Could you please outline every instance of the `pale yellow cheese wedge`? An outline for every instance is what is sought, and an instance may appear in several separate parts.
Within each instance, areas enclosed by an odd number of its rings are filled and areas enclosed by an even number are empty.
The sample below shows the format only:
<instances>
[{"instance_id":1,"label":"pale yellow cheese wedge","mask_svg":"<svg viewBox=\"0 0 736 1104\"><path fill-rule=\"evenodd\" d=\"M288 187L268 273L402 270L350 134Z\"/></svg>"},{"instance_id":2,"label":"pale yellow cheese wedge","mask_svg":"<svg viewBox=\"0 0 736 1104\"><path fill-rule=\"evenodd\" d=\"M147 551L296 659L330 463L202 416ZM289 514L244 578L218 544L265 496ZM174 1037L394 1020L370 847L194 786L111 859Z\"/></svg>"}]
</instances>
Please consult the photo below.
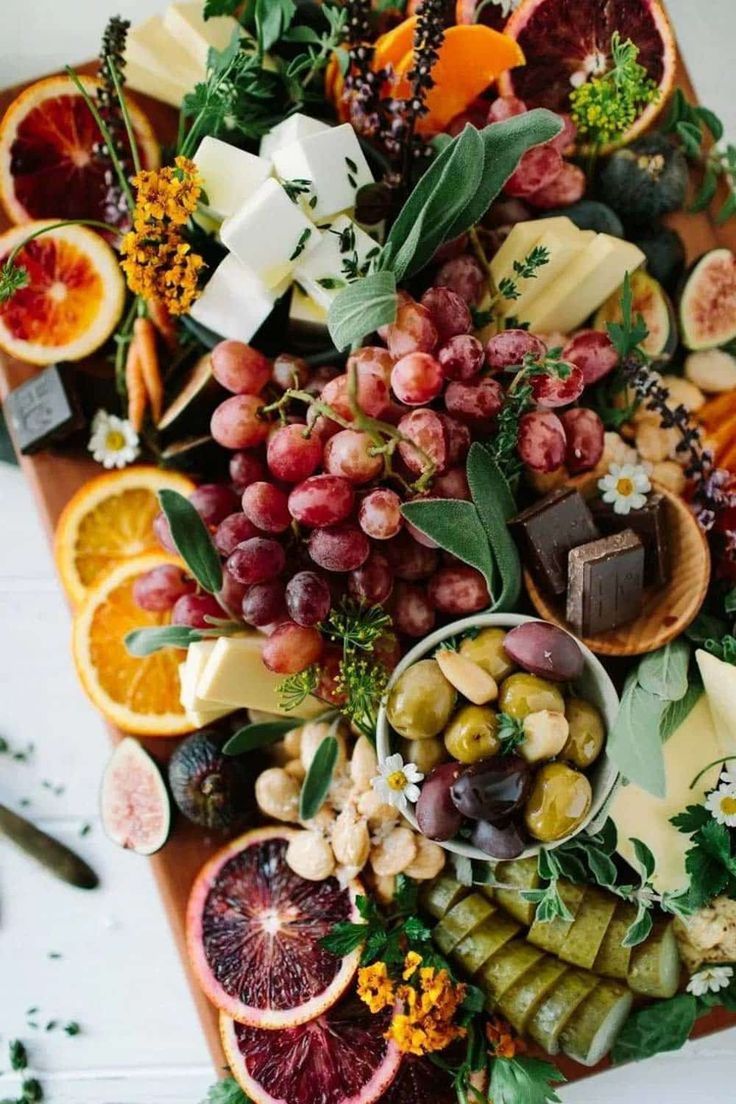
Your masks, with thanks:
<instances>
[{"instance_id":1,"label":"pale yellow cheese wedge","mask_svg":"<svg viewBox=\"0 0 736 1104\"><path fill-rule=\"evenodd\" d=\"M239 25L235 19L229 16L217 16L204 20L204 7L201 0L180 0L167 6L163 16L163 26L176 42L190 54L199 66L206 66L210 47L220 51L227 47Z\"/></svg>"},{"instance_id":2,"label":"pale yellow cheese wedge","mask_svg":"<svg viewBox=\"0 0 736 1104\"><path fill-rule=\"evenodd\" d=\"M184 96L206 77L206 65L196 60L183 46L178 43L164 26L162 16L155 15L128 33L125 54L126 64L125 75L127 84L134 90L179 107Z\"/></svg>"},{"instance_id":3,"label":"pale yellow cheese wedge","mask_svg":"<svg viewBox=\"0 0 736 1104\"><path fill-rule=\"evenodd\" d=\"M544 228L542 224L547 221L554 223L570 222L570 220L561 218L548 220L533 220L516 223L490 262L491 274L496 287L504 276L512 277L514 262L521 262L540 241Z\"/></svg>"},{"instance_id":4,"label":"pale yellow cheese wedge","mask_svg":"<svg viewBox=\"0 0 736 1104\"><path fill-rule=\"evenodd\" d=\"M192 643L188 648L186 660L179 666L180 682L180 700L190 721L198 727L204 727L233 711L231 706L220 706L214 709L203 707L196 698L196 684L205 664L214 646L215 640Z\"/></svg>"},{"instance_id":5,"label":"pale yellow cheese wedge","mask_svg":"<svg viewBox=\"0 0 736 1104\"><path fill-rule=\"evenodd\" d=\"M501 300L500 311L503 316L513 315L521 321L526 321L535 302L549 289L553 287L596 236L595 232L580 230L567 220L562 220L569 223L569 226L547 232L541 238L539 244L547 250L549 260L545 264L536 270L536 275L525 279L513 276L519 296L517 299Z\"/></svg>"},{"instance_id":6,"label":"pale yellow cheese wedge","mask_svg":"<svg viewBox=\"0 0 736 1104\"><path fill-rule=\"evenodd\" d=\"M722 743L726 748L723 754L736 753L736 667L723 661L703 650L696 650L696 658L705 688L714 722Z\"/></svg>"},{"instance_id":7,"label":"pale yellow cheese wedge","mask_svg":"<svg viewBox=\"0 0 736 1104\"><path fill-rule=\"evenodd\" d=\"M325 711L326 705L311 696L296 710L286 712L281 705L277 690L284 677L269 671L262 662L261 653L264 638L261 634L253 633L241 636L218 638L197 680L195 694L198 707L207 709L228 706L232 709L246 708L279 715L292 715L308 718Z\"/></svg>"}]
</instances>

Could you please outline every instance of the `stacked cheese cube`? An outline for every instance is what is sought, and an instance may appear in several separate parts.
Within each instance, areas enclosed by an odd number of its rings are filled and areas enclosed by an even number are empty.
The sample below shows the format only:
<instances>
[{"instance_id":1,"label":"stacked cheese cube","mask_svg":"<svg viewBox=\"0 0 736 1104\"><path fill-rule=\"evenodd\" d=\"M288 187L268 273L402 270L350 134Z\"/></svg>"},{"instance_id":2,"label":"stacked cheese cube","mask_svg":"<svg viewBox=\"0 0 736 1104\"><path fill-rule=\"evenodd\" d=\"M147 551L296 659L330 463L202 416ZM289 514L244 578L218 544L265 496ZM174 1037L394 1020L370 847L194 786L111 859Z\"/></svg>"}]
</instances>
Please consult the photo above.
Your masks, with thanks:
<instances>
[{"instance_id":1,"label":"stacked cheese cube","mask_svg":"<svg viewBox=\"0 0 736 1104\"><path fill-rule=\"evenodd\" d=\"M275 302L295 283L300 287L294 309L316 324L324 323L331 301L348 282L366 273L379 247L351 218L358 190L374 180L351 124L334 127L297 113L281 123L262 139L258 156L211 137L203 139L194 157L203 181L204 214L219 225L219 236L229 253L212 275L190 313L195 320L222 337L249 342L274 308Z\"/></svg>"}]
</instances>

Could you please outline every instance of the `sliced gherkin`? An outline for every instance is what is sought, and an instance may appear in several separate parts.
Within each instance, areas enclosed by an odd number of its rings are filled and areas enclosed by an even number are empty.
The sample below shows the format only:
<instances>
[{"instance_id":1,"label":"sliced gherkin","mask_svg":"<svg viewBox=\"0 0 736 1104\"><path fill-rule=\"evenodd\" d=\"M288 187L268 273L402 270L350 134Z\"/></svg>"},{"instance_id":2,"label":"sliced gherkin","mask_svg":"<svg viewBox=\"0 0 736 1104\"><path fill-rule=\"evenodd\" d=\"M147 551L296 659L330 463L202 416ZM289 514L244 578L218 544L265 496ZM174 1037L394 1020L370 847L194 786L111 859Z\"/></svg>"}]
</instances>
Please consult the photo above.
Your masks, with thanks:
<instances>
[{"instance_id":1,"label":"sliced gherkin","mask_svg":"<svg viewBox=\"0 0 736 1104\"><path fill-rule=\"evenodd\" d=\"M617 901L615 897L594 887L587 887L585 891L574 921L559 949L559 957L567 963L591 970L616 909Z\"/></svg>"},{"instance_id":2,"label":"sliced gherkin","mask_svg":"<svg viewBox=\"0 0 736 1104\"><path fill-rule=\"evenodd\" d=\"M569 921L558 918L545 922L535 920L528 934L529 941L540 948L553 954L558 954L561 947L573 924L584 895L584 888L570 883L560 882L558 886L559 895L573 918Z\"/></svg>"},{"instance_id":3,"label":"sliced gherkin","mask_svg":"<svg viewBox=\"0 0 736 1104\"><path fill-rule=\"evenodd\" d=\"M528 927L532 924L537 904L525 900L521 895L521 890L538 888L541 880L539 875L537 857L533 856L529 858L498 863L493 874L497 881L518 888L510 889L496 889L493 896L504 909L518 921Z\"/></svg>"},{"instance_id":4,"label":"sliced gherkin","mask_svg":"<svg viewBox=\"0 0 736 1104\"><path fill-rule=\"evenodd\" d=\"M469 888L447 875L442 875L424 887L420 895L420 899L423 906L430 915L437 919L441 919L449 909L469 893Z\"/></svg>"},{"instance_id":5,"label":"sliced gherkin","mask_svg":"<svg viewBox=\"0 0 736 1104\"><path fill-rule=\"evenodd\" d=\"M452 953L453 961L471 976L475 975L496 952L509 941L519 934L520 928L513 920L494 907L492 914L459 942Z\"/></svg>"},{"instance_id":6,"label":"sliced gherkin","mask_svg":"<svg viewBox=\"0 0 736 1104\"><path fill-rule=\"evenodd\" d=\"M527 1024L542 1001L569 968L566 964L551 956L545 956L503 995L499 1003L499 1009L502 1014L519 1033L526 1033Z\"/></svg>"},{"instance_id":7,"label":"sliced gherkin","mask_svg":"<svg viewBox=\"0 0 736 1104\"><path fill-rule=\"evenodd\" d=\"M521 939L514 939L506 944L488 960L478 975L478 985L486 994L486 1007L491 1010L497 1007L504 994L525 974L544 958L544 953Z\"/></svg>"},{"instance_id":8,"label":"sliced gherkin","mask_svg":"<svg viewBox=\"0 0 736 1104\"><path fill-rule=\"evenodd\" d=\"M619 902L613 917L608 927L592 968L593 972L601 976L625 980L628 974L631 957L631 948L624 945L623 940L636 916L636 908L628 902Z\"/></svg>"},{"instance_id":9,"label":"sliced gherkin","mask_svg":"<svg viewBox=\"0 0 736 1104\"><path fill-rule=\"evenodd\" d=\"M630 987L634 992L650 997L666 999L674 996L678 988L680 973L680 960L672 920L656 926L652 933L644 943L632 949L630 965L627 980Z\"/></svg>"},{"instance_id":10,"label":"sliced gherkin","mask_svg":"<svg viewBox=\"0 0 736 1104\"><path fill-rule=\"evenodd\" d=\"M592 974L575 969L568 969L537 1008L527 1026L528 1035L550 1055L559 1053L559 1038L562 1031L576 1010L598 984L598 979Z\"/></svg>"},{"instance_id":11,"label":"sliced gherkin","mask_svg":"<svg viewBox=\"0 0 736 1104\"><path fill-rule=\"evenodd\" d=\"M601 980L590 995L571 1016L560 1036L560 1044L565 1054L585 1066L594 1066L609 1052L619 1032L630 1012L633 1000L631 992L623 985L611 980Z\"/></svg>"},{"instance_id":12,"label":"sliced gherkin","mask_svg":"<svg viewBox=\"0 0 736 1104\"><path fill-rule=\"evenodd\" d=\"M433 934L435 942L442 953L448 955L453 951L457 944L491 914L494 907L486 898L477 893L473 893L453 905L436 926Z\"/></svg>"}]
</instances>

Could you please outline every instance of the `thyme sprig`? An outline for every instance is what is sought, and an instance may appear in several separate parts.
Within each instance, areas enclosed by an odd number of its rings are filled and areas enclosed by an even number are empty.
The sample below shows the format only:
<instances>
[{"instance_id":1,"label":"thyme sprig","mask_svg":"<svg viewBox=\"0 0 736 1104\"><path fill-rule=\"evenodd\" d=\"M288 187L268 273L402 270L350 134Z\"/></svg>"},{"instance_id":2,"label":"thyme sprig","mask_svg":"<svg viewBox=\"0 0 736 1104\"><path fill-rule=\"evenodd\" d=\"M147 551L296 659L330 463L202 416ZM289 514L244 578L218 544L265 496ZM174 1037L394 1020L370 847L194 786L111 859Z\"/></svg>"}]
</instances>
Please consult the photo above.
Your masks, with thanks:
<instances>
[{"instance_id":1,"label":"thyme sprig","mask_svg":"<svg viewBox=\"0 0 736 1104\"><path fill-rule=\"evenodd\" d=\"M532 381L533 377L546 376L565 380L570 372L570 366L561 359L561 348L552 348L542 357L526 353L522 364L506 391L502 408L497 417L496 433L488 448L507 479L513 478L521 468L522 462L517 452L520 419L534 404Z\"/></svg>"}]
</instances>

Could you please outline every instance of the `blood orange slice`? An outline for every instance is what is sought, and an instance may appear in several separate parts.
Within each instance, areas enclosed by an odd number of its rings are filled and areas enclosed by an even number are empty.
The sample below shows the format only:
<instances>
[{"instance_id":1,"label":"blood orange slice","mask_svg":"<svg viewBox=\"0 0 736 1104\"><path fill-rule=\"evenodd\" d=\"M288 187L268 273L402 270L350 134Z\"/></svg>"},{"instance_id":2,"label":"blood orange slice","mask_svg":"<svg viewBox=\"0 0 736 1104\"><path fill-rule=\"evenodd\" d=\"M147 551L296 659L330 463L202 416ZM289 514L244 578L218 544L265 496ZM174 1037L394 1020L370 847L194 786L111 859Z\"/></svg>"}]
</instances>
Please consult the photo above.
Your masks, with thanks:
<instances>
[{"instance_id":1,"label":"blood orange slice","mask_svg":"<svg viewBox=\"0 0 736 1104\"><path fill-rule=\"evenodd\" d=\"M569 110L569 96L572 89L581 83L604 72L609 67L611 42L614 31L618 31L623 40L631 39L639 50L638 60L661 90L658 99L644 110L621 141L627 142L650 125L663 106L674 81L676 57L674 38L667 18L658 0L543 0L524 0L506 23L505 33L517 39L527 61L523 67L503 73L498 81L501 95L516 95L530 107L543 107L565 112Z\"/></svg>"},{"instance_id":2,"label":"blood orange slice","mask_svg":"<svg viewBox=\"0 0 736 1104\"><path fill-rule=\"evenodd\" d=\"M95 150L101 141L99 129L81 94L68 76L45 78L28 87L13 101L0 124L0 197L11 221L19 223L38 218L68 219L91 218L117 222L107 203L109 164L95 155ZM151 125L139 107L130 100L128 106L143 168L155 168L159 165L160 153ZM82 77L84 87L92 97L99 82L90 77Z\"/></svg>"},{"instance_id":3,"label":"blood orange slice","mask_svg":"<svg viewBox=\"0 0 736 1104\"><path fill-rule=\"evenodd\" d=\"M125 285L115 254L103 239L88 228L72 225L54 229L29 242L15 258L15 263L26 271L29 283L0 306L0 348L21 360L40 365L66 360L78 360L95 351L110 337L120 318L124 303ZM51 223L40 221L13 228L0 236L0 266L6 261L11 251L31 233Z\"/></svg>"},{"instance_id":4,"label":"blood orange slice","mask_svg":"<svg viewBox=\"0 0 736 1104\"><path fill-rule=\"evenodd\" d=\"M394 1099L383 1095L396 1076L403 1058L396 1045L383 1038L389 1024L390 1012L372 1014L363 1002L353 995L310 1023L288 1029L269 1031L240 1024L222 1014L220 1024L221 1036L227 1060L237 1081L254 1104L371 1104L375 1101ZM424 1102L445 1103L431 1094L424 1097ZM410 1098L399 1097L395 1104L409 1104Z\"/></svg>"},{"instance_id":5,"label":"blood orange slice","mask_svg":"<svg viewBox=\"0 0 736 1104\"><path fill-rule=\"evenodd\" d=\"M194 972L211 1002L234 1019L250 1026L272 1029L308 1023L336 1003L350 984L359 963L359 950L341 959L323 948L320 941L338 921L358 919L355 897L362 890L358 881L343 890L334 878L320 882L308 881L293 873L285 862L285 851L295 831L280 826L255 830L231 842L203 867L194 884L187 909L187 943Z\"/></svg>"},{"instance_id":6,"label":"blood orange slice","mask_svg":"<svg viewBox=\"0 0 736 1104\"><path fill-rule=\"evenodd\" d=\"M430 1104L457 1104L458 1094L453 1084L452 1076L435 1064L427 1057L417 1057L405 1054L398 1074L383 1098L383 1104ZM471 1094L469 1099L474 1099Z\"/></svg>"}]
</instances>

